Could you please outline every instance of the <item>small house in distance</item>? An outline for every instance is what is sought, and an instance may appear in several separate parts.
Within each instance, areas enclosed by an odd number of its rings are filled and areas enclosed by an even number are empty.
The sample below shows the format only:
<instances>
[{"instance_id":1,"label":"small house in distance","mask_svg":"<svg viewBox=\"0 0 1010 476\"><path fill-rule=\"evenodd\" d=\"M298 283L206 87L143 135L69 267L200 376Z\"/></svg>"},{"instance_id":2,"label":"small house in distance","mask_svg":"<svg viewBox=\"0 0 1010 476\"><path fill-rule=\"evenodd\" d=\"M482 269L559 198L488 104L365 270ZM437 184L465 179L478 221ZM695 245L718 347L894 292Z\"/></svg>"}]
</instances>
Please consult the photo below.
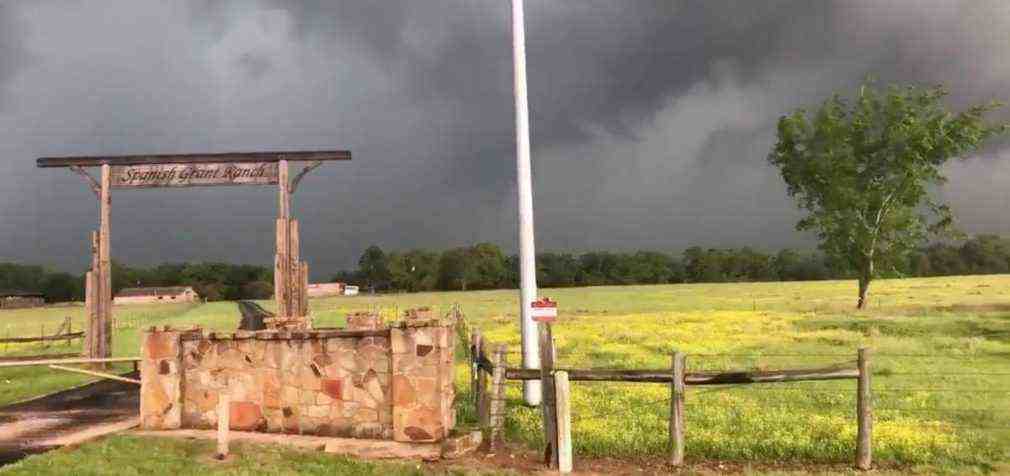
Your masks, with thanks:
<instances>
[{"instance_id":1,"label":"small house in distance","mask_svg":"<svg viewBox=\"0 0 1010 476\"><path fill-rule=\"evenodd\" d=\"M44 296L42 293L17 290L0 290L0 309L14 309L40 307L44 305Z\"/></svg>"},{"instance_id":2,"label":"small house in distance","mask_svg":"<svg viewBox=\"0 0 1010 476\"><path fill-rule=\"evenodd\" d=\"M199 300L199 295L189 286L178 286L174 287L156 287L126 288L121 290L114 298L114 304L164 303L171 302L195 302Z\"/></svg>"},{"instance_id":3,"label":"small house in distance","mask_svg":"<svg viewBox=\"0 0 1010 476\"><path fill-rule=\"evenodd\" d=\"M307 293L309 297L321 297L338 296L343 295L345 287L345 283L339 282L333 282L331 283L311 283L307 285Z\"/></svg>"}]
</instances>

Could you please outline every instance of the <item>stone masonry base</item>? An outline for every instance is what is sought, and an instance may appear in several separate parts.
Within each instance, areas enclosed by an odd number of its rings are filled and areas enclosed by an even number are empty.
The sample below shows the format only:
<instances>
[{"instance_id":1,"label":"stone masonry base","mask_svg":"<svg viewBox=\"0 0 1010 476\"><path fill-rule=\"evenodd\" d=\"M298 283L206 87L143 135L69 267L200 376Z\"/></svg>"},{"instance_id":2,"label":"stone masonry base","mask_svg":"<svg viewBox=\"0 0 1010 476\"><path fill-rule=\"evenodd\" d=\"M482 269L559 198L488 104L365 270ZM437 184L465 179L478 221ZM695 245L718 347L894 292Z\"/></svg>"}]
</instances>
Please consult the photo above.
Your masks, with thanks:
<instances>
[{"instance_id":1,"label":"stone masonry base","mask_svg":"<svg viewBox=\"0 0 1010 476\"><path fill-rule=\"evenodd\" d=\"M437 443L447 437L455 425L454 355L454 324L434 317L428 309L409 310L399 322L384 326L377 315L365 313L349 315L346 329L316 329L296 332L272 331L221 333L192 329L150 328L141 337L141 428L145 430L211 430L217 427L220 395L227 394L230 402L227 412L231 430L414 443Z\"/></svg>"},{"instance_id":2,"label":"stone masonry base","mask_svg":"<svg viewBox=\"0 0 1010 476\"><path fill-rule=\"evenodd\" d=\"M350 438L333 438L308 435L283 435L255 432L229 431L229 441L259 444L277 444L307 450L321 451L367 459L414 459L428 461L457 458L477 449L481 441L480 431L449 437L438 443L416 443ZM140 436L169 437L191 439L214 440L218 433L214 430L204 430L184 429L182 430L156 431L137 430L130 434Z\"/></svg>"}]
</instances>

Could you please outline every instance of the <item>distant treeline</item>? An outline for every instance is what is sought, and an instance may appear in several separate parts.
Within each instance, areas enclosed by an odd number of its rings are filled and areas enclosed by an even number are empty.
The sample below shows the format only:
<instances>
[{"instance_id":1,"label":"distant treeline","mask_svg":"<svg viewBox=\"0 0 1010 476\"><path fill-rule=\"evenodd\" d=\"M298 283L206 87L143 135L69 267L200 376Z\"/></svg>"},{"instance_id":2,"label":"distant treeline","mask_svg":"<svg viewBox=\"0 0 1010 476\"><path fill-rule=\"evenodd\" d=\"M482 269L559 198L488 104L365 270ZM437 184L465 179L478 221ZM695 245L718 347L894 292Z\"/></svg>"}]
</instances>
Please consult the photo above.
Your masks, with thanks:
<instances>
[{"instance_id":1,"label":"distant treeline","mask_svg":"<svg viewBox=\"0 0 1010 476\"><path fill-rule=\"evenodd\" d=\"M176 286L193 286L200 296L209 300L270 299L273 293L273 269L261 266L220 263L192 263L164 264L148 268L134 268L112 262L112 282L114 293L124 288L133 287ZM42 292L48 302L81 301L84 295L84 275L73 275L69 273L51 271L39 266L0 263L0 290L16 290Z\"/></svg>"},{"instance_id":2,"label":"distant treeline","mask_svg":"<svg viewBox=\"0 0 1010 476\"><path fill-rule=\"evenodd\" d=\"M544 253L537 255L537 283L542 287L714 282L786 281L844 279L855 277L853 271L826 258L822 253L787 249L774 253L766 253L749 248L712 248L692 247L679 254L645 251L630 252ZM518 257L505 255L496 244L483 243L470 247L456 248L444 251L416 250L405 252L385 252L376 246L369 247L360 257L357 270L339 272L333 279L381 291L471 290L519 287ZM885 277L929 276L1010 273L1010 240L993 235L980 235L959 243L937 243L921 249L909 256L907 260L879 271Z\"/></svg>"},{"instance_id":3,"label":"distant treeline","mask_svg":"<svg viewBox=\"0 0 1010 476\"><path fill-rule=\"evenodd\" d=\"M852 272L826 259L822 253L787 249L771 254L745 247L724 249L692 247L679 254L644 251L631 252L543 253L537 257L537 280L540 287L555 287L702 282L792 281L852 278ZM483 243L444 251L416 250L405 252L385 252L376 246L369 247L361 256L356 270L337 273L332 279L380 291L474 290L518 287L518 257L506 255L496 244ZM219 263L192 263L164 264L147 268L133 268L113 262L113 287L116 292L126 287L191 286L207 300L270 299L273 293L273 267ZM881 272L883 276L896 277L1010 273L1010 240L993 235L980 235L959 243L930 245L909 256L907 260ZM83 301L83 276L48 270L40 266L0 263L0 290L36 291L44 294L48 302Z\"/></svg>"}]
</instances>

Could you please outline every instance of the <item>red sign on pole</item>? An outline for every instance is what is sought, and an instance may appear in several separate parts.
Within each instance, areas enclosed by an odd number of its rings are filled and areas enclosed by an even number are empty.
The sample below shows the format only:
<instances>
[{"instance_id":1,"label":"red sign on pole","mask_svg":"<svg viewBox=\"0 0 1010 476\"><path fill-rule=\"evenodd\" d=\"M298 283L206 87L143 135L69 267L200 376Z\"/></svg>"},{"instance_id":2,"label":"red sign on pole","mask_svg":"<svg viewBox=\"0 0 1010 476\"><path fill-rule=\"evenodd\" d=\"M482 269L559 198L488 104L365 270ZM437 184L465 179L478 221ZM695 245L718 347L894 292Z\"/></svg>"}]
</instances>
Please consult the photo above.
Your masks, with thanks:
<instances>
[{"instance_id":1,"label":"red sign on pole","mask_svg":"<svg viewBox=\"0 0 1010 476\"><path fill-rule=\"evenodd\" d=\"M531 315L533 320L537 322L551 323L555 321L557 317L557 303L547 298L542 298L531 303Z\"/></svg>"}]
</instances>

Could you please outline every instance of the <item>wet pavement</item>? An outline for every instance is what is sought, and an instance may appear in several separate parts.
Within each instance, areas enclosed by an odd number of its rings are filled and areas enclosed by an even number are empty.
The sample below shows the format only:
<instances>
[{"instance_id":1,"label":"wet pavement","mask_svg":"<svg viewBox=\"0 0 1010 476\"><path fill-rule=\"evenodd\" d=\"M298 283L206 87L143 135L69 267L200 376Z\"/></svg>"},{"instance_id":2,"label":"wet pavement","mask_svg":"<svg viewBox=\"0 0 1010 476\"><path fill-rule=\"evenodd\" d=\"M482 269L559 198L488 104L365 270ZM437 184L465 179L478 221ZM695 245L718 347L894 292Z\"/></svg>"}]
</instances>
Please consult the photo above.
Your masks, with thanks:
<instances>
[{"instance_id":1,"label":"wet pavement","mask_svg":"<svg viewBox=\"0 0 1010 476\"><path fill-rule=\"evenodd\" d=\"M120 427L139 417L139 385L111 380L103 380L97 382L0 408L0 466L17 461L31 454L41 453L96 434L96 426L105 426L118 423ZM137 373L125 375L137 379Z\"/></svg>"}]
</instances>

